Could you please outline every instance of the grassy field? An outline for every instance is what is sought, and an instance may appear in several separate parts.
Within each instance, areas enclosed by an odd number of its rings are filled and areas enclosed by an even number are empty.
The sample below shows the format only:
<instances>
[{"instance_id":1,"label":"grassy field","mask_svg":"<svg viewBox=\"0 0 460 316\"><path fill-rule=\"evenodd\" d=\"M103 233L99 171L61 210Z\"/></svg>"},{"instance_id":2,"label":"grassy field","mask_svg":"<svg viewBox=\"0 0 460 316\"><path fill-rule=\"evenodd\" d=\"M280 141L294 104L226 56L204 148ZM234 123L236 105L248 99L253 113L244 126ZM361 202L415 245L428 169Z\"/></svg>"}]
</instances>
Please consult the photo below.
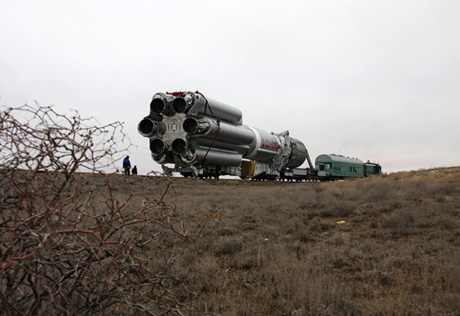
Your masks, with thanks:
<instances>
[{"instance_id":1,"label":"grassy field","mask_svg":"<svg viewBox=\"0 0 460 316\"><path fill-rule=\"evenodd\" d=\"M125 295L148 297L171 315L459 315L460 308L460 167L407 172L329 183L254 182L239 180L211 180L113 175L78 174L74 187L86 192L74 197L67 212L52 210L45 225L43 220L37 223L61 242L59 248L51 243L46 253L43 236L35 243L42 248L40 258L28 264L38 272L26 271L25 275L40 272L45 263L50 267L47 275L62 273L62 279L73 275L59 269L74 259L73 271L77 271L81 261L89 256L76 254L81 239L84 245L95 244L90 252L98 251L98 262L91 266L93 275L104 280L107 266L114 271L114 260L121 257L120 270L133 272L139 262L145 262L146 268L157 276L148 280L133 276L117 281L123 289L116 292ZM104 247L108 255L104 256L98 241L109 228L113 230ZM72 221L79 227L73 240L63 232ZM139 224L139 215L149 211L155 215ZM45 197L47 184L40 184L35 190ZM52 301L40 307L42 311L52 311ZM11 260L3 263L3 270L15 263ZM57 257L62 248L69 259ZM93 284L89 281L82 290L83 295ZM1 241L6 245L9 238L5 231ZM128 311L107 304L113 311ZM3 200L7 201L7 189L2 189ZM41 284L28 282L36 288ZM166 225L156 225L157 219ZM31 237L24 235L28 244ZM16 271L22 271L18 264Z\"/></svg>"},{"instance_id":2,"label":"grassy field","mask_svg":"<svg viewBox=\"0 0 460 316\"><path fill-rule=\"evenodd\" d=\"M160 200L168 185L170 187L162 201L172 207L175 220L187 233L201 233L195 244L181 245L168 271L184 281L188 289L187 293L181 296L185 314L198 315L459 315L460 305L460 167L400 173L333 183L294 183L227 180L164 179L154 178L114 176L111 181L113 189L120 200L143 187L147 196ZM131 207L139 207L137 199L130 199Z\"/></svg>"}]
</instances>

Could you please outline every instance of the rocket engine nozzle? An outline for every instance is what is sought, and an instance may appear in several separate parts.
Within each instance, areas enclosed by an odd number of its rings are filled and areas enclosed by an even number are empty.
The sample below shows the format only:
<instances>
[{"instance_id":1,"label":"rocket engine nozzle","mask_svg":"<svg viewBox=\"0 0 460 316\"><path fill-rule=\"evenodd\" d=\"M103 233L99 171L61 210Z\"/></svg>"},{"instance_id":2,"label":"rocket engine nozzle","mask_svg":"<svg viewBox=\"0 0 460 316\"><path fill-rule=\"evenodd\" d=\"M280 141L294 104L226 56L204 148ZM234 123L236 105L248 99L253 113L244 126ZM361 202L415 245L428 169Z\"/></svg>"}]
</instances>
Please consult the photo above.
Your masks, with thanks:
<instances>
[{"instance_id":1,"label":"rocket engine nozzle","mask_svg":"<svg viewBox=\"0 0 460 316\"><path fill-rule=\"evenodd\" d=\"M190 134L202 134L208 131L210 127L209 123L205 122L200 122L194 118L187 118L183 123L183 127L184 131Z\"/></svg>"},{"instance_id":2,"label":"rocket engine nozzle","mask_svg":"<svg viewBox=\"0 0 460 316\"><path fill-rule=\"evenodd\" d=\"M159 114L163 113L164 109L165 111L166 106L165 102L160 98L155 98L151 101L150 106L150 108L152 112Z\"/></svg>"},{"instance_id":3,"label":"rocket engine nozzle","mask_svg":"<svg viewBox=\"0 0 460 316\"><path fill-rule=\"evenodd\" d=\"M157 138L150 140L150 150L155 156L159 156L163 154L168 150L169 147L170 146L161 139Z\"/></svg>"},{"instance_id":4,"label":"rocket engine nozzle","mask_svg":"<svg viewBox=\"0 0 460 316\"><path fill-rule=\"evenodd\" d=\"M175 113L171 105L173 101L174 97L173 96L159 93L154 95L150 104L150 111L156 114L163 114L167 116L173 116Z\"/></svg>"},{"instance_id":5,"label":"rocket engine nozzle","mask_svg":"<svg viewBox=\"0 0 460 316\"><path fill-rule=\"evenodd\" d=\"M171 147L173 152L176 154L180 155L186 152L188 148L187 142L183 139L179 138L176 138L172 143Z\"/></svg>"},{"instance_id":6,"label":"rocket engine nozzle","mask_svg":"<svg viewBox=\"0 0 460 316\"><path fill-rule=\"evenodd\" d=\"M150 137L155 135L164 133L165 130L164 123L155 121L149 118L149 117L145 117L147 118L142 119L138 125L138 130L141 135L145 137Z\"/></svg>"},{"instance_id":7,"label":"rocket engine nozzle","mask_svg":"<svg viewBox=\"0 0 460 316\"><path fill-rule=\"evenodd\" d=\"M177 97L173 102L172 107L175 112L180 113L184 113L187 109L189 107L185 99L181 97Z\"/></svg>"},{"instance_id":8,"label":"rocket engine nozzle","mask_svg":"<svg viewBox=\"0 0 460 316\"><path fill-rule=\"evenodd\" d=\"M195 93L190 92L186 92L181 96L179 96L173 100L172 105L172 109L177 113L187 113L190 108L196 103L199 95Z\"/></svg>"}]
</instances>

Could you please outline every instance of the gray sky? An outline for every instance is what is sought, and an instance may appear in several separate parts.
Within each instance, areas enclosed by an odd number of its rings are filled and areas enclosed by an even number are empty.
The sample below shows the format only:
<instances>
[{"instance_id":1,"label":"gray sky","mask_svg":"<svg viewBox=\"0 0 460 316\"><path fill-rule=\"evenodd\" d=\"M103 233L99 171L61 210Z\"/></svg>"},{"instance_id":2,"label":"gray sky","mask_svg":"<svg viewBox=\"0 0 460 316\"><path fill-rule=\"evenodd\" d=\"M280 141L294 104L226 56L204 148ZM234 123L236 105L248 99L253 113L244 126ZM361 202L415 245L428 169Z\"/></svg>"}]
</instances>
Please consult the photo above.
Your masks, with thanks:
<instances>
[{"instance_id":1,"label":"gray sky","mask_svg":"<svg viewBox=\"0 0 460 316\"><path fill-rule=\"evenodd\" d=\"M0 0L0 104L15 107L36 101L43 105L55 105L58 111L67 112L69 108L77 109L83 117L95 116L101 123L123 121L129 137L137 147L131 150L131 159L142 174L161 168L149 157L148 140L137 133L137 124L148 113L151 97L156 92L198 90L206 96L241 109L244 123L271 132L290 131L290 135L304 142L313 159L321 153L334 153L379 162L387 172L425 168L460 165L460 1L429 0L397 1L333 1L247 0L93 1Z\"/></svg>"}]
</instances>

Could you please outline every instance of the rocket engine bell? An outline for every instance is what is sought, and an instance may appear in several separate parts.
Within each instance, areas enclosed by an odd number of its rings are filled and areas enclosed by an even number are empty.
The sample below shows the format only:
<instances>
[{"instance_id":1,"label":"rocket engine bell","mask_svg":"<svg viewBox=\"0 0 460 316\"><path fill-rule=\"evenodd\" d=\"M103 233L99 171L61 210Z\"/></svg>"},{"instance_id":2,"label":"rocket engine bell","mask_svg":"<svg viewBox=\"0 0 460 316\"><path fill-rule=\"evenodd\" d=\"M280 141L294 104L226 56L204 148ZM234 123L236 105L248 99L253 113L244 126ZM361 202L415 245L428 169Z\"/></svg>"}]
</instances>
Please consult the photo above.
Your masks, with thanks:
<instances>
[{"instance_id":1,"label":"rocket engine bell","mask_svg":"<svg viewBox=\"0 0 460 316\"><path fill-rule=\"evenodd\" d=\"M243 159L252 160L264 167L265 172L298 167L304 162L308 154L305 146L301 141L290 137L288 131L278 134L270 133L243 124L242 113L239 109L208 98L198 92L157 93L153 96L150 106L150 114L142 119L138 125L138 132L143 136L149 138L150 151L154 160L161 164L174 163L176 167L185 168L189 167L195 170L206 168L213 168L240 167Z\"/></svg>"}]
</instances>

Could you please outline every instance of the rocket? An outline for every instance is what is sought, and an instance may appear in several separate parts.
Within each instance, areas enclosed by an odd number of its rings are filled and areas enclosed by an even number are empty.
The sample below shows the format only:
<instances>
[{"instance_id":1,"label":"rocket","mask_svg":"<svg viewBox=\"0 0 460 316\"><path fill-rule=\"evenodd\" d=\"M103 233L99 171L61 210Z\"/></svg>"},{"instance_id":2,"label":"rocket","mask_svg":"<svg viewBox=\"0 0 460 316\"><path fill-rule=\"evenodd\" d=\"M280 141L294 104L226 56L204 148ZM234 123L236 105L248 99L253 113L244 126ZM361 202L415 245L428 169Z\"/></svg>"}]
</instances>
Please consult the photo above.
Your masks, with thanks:
<instances>
[{"instance_id":1,"label":"rocket","mask_svg":"<svg viewBox=\"0 0 460 316\"><path fill-rule=\"evenodd\" d=\"M244 164L250 163L258 168L253 170L251 176L259 174L275 175L284 169L300 167L307 158L310 163L307 150L304 144L297 139L290 137L288 131L277 134L268 132L243 124L242 112L234 107L205 97L201 92L191 92L155 93L150 104L150 113L139 122L138 131L141 135L149 139L149 146L153 160L162 165L174 164L174 170L189 170L196 176L210 170L218 170L227 174L242 175L242 168Z\"/></svg>"}]
</instances>

